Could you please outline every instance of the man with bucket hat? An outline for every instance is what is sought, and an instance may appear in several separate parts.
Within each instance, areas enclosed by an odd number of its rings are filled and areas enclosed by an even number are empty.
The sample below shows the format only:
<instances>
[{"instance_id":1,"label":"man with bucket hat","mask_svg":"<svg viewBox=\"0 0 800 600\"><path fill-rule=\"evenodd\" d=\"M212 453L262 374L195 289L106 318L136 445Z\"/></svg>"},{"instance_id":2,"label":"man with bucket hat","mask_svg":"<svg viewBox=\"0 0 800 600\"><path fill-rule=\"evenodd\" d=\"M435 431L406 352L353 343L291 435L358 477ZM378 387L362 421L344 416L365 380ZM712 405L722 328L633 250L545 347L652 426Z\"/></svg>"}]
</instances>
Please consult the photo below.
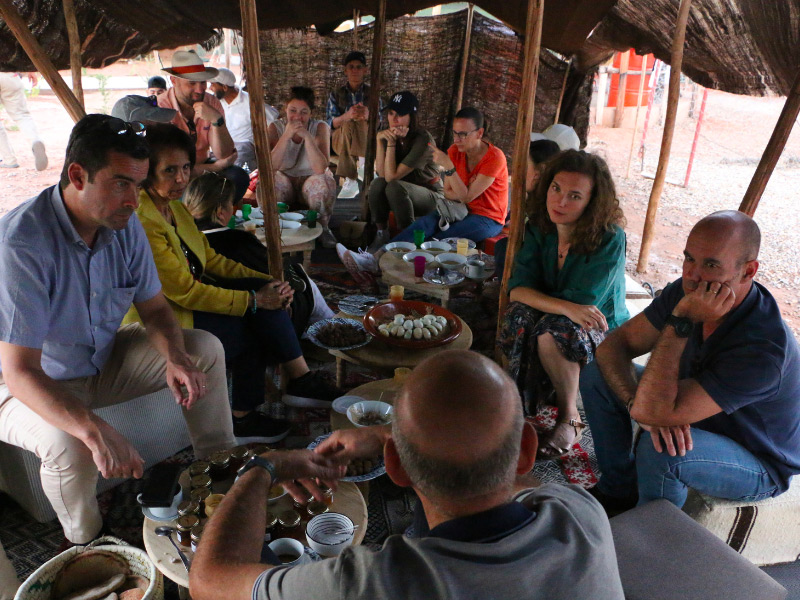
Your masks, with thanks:
<instances>
[{"instance_id":1,"label":"man with bucket hat","mask_svg":"<svg viewBox=\"0 0 800 600\"><path fill-rule=\"evenodd\" d=\"M235 204L241 199L245 192L249 183L249 177L243 169L235 166L237 155L234 143L227 128L222 105L214 95L206 92L207 82L218 76L218 69L205 66L201 58L193 51L175 51L172 60L172 67L163 69L169 76L173 87L157 98L159 107L174 109L177 113L171 122L189 134L195 142L197 162L193 172L194 177L205 171L216 172L231 180L236 185Z\"/></svg>"}]
</instances>

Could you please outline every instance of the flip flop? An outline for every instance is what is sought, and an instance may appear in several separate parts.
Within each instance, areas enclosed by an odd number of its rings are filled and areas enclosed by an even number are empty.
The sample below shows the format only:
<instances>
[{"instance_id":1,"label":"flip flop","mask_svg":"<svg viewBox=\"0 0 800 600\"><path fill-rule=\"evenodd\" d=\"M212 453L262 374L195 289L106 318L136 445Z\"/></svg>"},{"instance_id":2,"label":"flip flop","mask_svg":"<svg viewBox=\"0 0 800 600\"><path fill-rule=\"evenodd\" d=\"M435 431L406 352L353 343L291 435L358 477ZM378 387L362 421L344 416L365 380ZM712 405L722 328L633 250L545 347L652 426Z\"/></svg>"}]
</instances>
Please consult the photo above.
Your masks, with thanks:
<instances>
[{"instance_id":1,"label":"flip flop","mask_svg":"<svg viewBox=\"0 0 800 600\"><path fill-rule=\"evenodd\" d=\"M570 451L573 446L579 442L586 424L577 419L570 419L558 421L550 436L543 446L538 449L537 456L537 460L551 460L562 457ZM570 441L570 426L574 432L574 436Z\"/></svg>"}]
</instances>

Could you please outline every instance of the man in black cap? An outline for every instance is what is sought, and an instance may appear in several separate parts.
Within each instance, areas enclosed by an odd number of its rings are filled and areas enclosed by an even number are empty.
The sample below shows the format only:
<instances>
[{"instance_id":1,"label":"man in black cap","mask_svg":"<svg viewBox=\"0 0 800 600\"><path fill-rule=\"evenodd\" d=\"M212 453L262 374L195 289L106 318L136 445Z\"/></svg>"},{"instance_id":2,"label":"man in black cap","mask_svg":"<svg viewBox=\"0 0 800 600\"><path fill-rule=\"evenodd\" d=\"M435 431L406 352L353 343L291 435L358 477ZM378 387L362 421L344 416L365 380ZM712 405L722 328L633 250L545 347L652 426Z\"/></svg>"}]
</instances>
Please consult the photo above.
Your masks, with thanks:
<instances>
[{"instance_id":1,"label":"man in black cap","mask_svg":"<svg viewBox=\"0 0 800 600\"><path fill-rule=\"evenodd\" d=\"M167 92L167 84L165 78L158 76L153 76L148 79L147 86L147 96L158 96Z\"/></svg>"},{"instance_id":2,"label":"man in black cap","mask_svg":"<svg viewBox=\"0 0 800 600\"><path fill-rule=\"evenodd\" d=\"M357 180L357 158L365 156L369 116L368 101L370 89L364 82L366 71L366 57L361 51L350 51L343 62L347 83L331 92L328 99L326 110L326 120L332 130L331 145L333 150L338 156L336 176Z\"/></svg>"}]
</instances>

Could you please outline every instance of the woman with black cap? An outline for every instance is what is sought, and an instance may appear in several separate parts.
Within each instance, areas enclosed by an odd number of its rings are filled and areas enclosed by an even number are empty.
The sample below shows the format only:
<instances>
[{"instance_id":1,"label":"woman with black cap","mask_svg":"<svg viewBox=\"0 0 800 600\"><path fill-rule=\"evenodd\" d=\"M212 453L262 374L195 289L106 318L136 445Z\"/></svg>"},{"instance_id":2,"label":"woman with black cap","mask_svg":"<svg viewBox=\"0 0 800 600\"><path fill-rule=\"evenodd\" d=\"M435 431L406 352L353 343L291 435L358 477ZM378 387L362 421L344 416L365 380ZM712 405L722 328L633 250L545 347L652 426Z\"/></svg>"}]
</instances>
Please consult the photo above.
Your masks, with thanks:
<instances>
[{"instance_id":1,"label":"woman with black cap","mask_svg":"<svg viewBox=\"0 0 800 600\"><path fill-rule=\"evenodd\" d=\"M430 145L434 143L431 133L418 127L417 114L419 103L415 95L409 91L402 91L393 95L385 109L389 127L377 133L377 153L375 166L378 176L371 184L369 190L370 211L377 226L377 233L369 251L375 251L388 242L390 237L387 226L390 210L394 214L399 229L405 229L417 218L436 210L436 198L443 198L443 187L438 167L433 161L433 151Z\"/></svg>"}]
</instances>

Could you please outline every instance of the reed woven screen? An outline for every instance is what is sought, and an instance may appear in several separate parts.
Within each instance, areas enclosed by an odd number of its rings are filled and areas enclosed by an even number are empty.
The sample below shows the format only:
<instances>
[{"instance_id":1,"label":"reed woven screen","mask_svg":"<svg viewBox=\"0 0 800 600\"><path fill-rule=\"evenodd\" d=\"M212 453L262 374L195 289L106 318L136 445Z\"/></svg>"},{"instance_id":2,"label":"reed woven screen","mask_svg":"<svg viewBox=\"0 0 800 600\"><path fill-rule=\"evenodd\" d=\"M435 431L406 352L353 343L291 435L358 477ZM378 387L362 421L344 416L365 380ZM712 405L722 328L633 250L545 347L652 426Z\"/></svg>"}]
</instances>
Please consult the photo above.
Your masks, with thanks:
<instances>
[{"instance_id":1,"label":"reed woven screen","mask_svg":"<svg viewBox=\"0 0 800 600\"><path fill-rule=\"evenodd\" d=\"M440 145L445 147L451 142L450 127L454 110L467 18L466 11L432 17L404 17L387 22L382 74L381 95L387 99L391 93L407 89L415 93L420 101L419 119L421 126L429 130ZM514 32L500 23L475 13L473 23L470 54L462 106L474 106L485 112L490 122L489 138L509 156L513 147L521 83L523 42ZM282 30L260 31L260 44L265 100L282 109L291 86L305 85L314 89L317 97L316 118L323 118L329 91L345 83L341 61L352 48L353 32L336 33L321 38L314 30ZM533 131L540 131L552 123L560 93L567 61L544 49L541 53ZM584 141L587 130L592 74L571 73L559 121L572 125ZM372 24L358 28L359 49L371 58L373 28Z\"/></svg>"}]
</instances>

